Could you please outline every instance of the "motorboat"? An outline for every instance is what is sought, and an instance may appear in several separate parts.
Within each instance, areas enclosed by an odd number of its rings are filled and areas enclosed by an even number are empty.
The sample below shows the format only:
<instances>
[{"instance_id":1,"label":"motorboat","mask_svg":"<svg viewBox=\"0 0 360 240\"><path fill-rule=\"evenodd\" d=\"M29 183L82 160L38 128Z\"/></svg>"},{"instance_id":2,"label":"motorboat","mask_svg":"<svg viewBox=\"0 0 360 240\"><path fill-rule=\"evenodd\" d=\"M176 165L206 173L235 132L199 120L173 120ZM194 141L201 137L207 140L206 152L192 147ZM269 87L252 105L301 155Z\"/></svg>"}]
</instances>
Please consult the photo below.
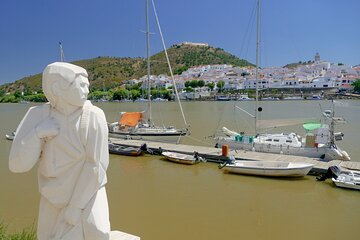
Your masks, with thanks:
<instances>
[{"instance_id":1,"label":"motorboat","mask_svg":"<svg viewBox=\"0 0 360 240\"><path fill-rule=\"evenodd\" d=\"M239 96L238 101L253 101L254 99L253 98L245 97L240 97Z\"/></svg>"},{"instance_id":2,"label":"motorboat","mask_svg":"<svg viewBox=\"0 0 360 240\"><path fill-rule=\"evenodd\" d=\"M355 173L352 171L348 172L350 173L342 173L336 178L332 178L332 180L337 187L348 188L358 190L360 190L360 175L359 173Z\"/></svg>"},{"instance_id":3,"label":"motorboat","mask_svg":"<svg viewBox=\"0 0 360 240\"><path fill-rule=\"evenodd\" d=\"M123 146L111 143L109 143L109 153L113 154L131 156L139 156L143 154L143 150L142 147L137 147Z\"/></svg>"},{"instance_id":4,"label":"motorboat","mask_svg":"<svg viewBox=\"0 0 360 240\"><path fill-rule=\"evenodd\" d=\"M312 96L305 98L308 100L322 100L322 97L319 95L312 95Z\"/></svg>"},{"instance_id":5,"label":"motorboat","mask_svg":"<svg viewBox=\"0 0 360 240\"><path fill-rule=\"evenodd\" d=\"M218 95L216 98L217 101L229 101L232 99L228 96L222 95Z\"/></svg>"},{"instance_id":6,"label":"motorboat","mask_svg":"<svg viewBox=\"0 0 360 240\"><path fill-rule=\"evenodd\" d=\"M15 131L11 132L10 134L6 134L5 137L6 139L12 141L15 137Z\"/></svg>"},{"instance_id":7,"label":"motorboat","mask_svg":"<svg viewBox=\"0 0 360 240\"><path fill-rule=\"evenodd\" d=\"M293 96L291 97L286 97L282 99L284 100L304 100L304 98L299 96Z\"/></svg>"},{"instance_id":8,"label":"motorboat","mask_svg":"<svg viewBox=\"0 0 360 240\"><path fill-rule=\"evenodd\" d=\"M311 169L313 168L313 164L298 162L269 161L249 161L237 160L229 158L230 160L226 162L219 165L219 168L223 168L227 172L240 174L251 175L263 176L274 177L302 177L308 174Z\"/></svg>"},{"instance_id":9,"label":"motorboat","mask_svg":"<svg viewBox=\"0 0 360 240\"><path fill-rule=\"evenodd\" d=\"M261 101L277 101L280 99L276 97L264 97L266 98L261 98Z\"/></svg>"},{"instance_id":10,"label":"motorboat","mask_svg":"<svg viewBox=\"0 0 360 240\"><path fill-rule=\"evenodd\" d=\"M186 154L168 151L163 151L162 154L167 160L178 163L184 164L191 165L201 162L206 162L206 160L198 155L197 151L190 155L191 154Z\"/></svg>"},{"instance_id":11,"label":"motorboat","mask_svg":"<svg viewBox=\"0 0 360 240\"><path fill-rule=\"evenodd\" d=\"M320 181L324 181L327 179L331 178L333 182L337 187L354 189L355 190L360 190L360 173L358 172L343 170L336 166L330 166L325 174L321 175L316 179Z\"/></svg>"},{"instance_id":12,"label":"motorboat","mask_svg":"<svg viewBox=\"0 0 360 240\"><path fill-rule=\"evenodd\" d=\"M241 94L238 99L238 101L252 101L256 99L252 98L251 98L247 95L249 94Z\"/></svg>"}]
</instances>

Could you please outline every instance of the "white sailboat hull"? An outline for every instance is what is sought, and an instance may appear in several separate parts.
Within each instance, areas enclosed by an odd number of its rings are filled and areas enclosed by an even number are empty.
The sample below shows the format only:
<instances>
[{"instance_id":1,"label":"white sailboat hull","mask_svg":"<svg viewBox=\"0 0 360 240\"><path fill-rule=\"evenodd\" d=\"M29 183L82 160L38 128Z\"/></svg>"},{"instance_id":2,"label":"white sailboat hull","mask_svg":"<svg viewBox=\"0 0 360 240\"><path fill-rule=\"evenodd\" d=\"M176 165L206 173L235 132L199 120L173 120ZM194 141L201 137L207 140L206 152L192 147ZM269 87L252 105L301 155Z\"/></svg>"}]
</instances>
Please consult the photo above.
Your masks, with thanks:
<instances>
[{"instance_id":1,"label":"white sailboat hull","mask_svg":"<svg viewBox=\"0 0 360 240\"><path fill-rule=\"evenodd\" d=\"M313 158L320 158L326 161L335 160L343 160L347 161L351 159L346 152L338 148L331 148L327 146L315 147L306 147L300 146L300 147L276 145L261 143L255 143L257 142L250 143L240 142L236 141L231 138L224 137L219 137L217 140L217 144L221 146L226 144L231 149L240 150L244 150L260 152L291 155L308 157Z\"/></svg>"},{"instance_id":2,"label":"white sailboat hull","mask_svg":"<svg viewBox=\"0 0 360 240\"><path fill-rule=\"evenodd\" d=\"M285 162L271 161L237 161L237 160L232 163L227 164L224 168L226 171L239 174L256 175L262 176L281 177L301 177L307 175L313 166L312 164L302 163L295 163L291 162L289 163Z\"/></svg>"},{"instance_id":3,"label":"white sailboat hull","mask_svg":"<svg viewBox=\"0 0 360 240\"><path fill-rule=\"evenodd\" d=\"M111 134L120 135L140 136L179 136L186 135L186 130L179 129L165 128L145 128L141 129L133 129L129 131L120 131L122 130L115 131L117 130L110 131Z\"/></svg>"}]
</instances>

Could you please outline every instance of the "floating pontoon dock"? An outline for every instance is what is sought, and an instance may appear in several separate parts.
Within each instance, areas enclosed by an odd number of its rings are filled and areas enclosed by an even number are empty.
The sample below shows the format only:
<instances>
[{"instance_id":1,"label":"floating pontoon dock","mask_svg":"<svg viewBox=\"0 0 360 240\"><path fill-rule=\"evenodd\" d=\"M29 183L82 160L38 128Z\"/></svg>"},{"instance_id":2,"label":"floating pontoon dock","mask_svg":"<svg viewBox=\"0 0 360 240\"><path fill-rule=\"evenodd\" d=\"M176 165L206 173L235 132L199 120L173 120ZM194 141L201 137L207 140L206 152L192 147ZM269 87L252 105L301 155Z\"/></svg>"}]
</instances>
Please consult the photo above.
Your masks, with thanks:
<instances>
[{"instance_id":1,"label":"floating pontoon dock","mask_svg":"<svg viewBox=\"0 0 360 240\"><path fill-rule=\"evenodd\" d=\"M328 162L313 158L298 156L282 154L274 154L270 153L256 152L240 150L229 150L229 155L233 155L236 159L241 160L260 161L264 160L273 161L298 162L302 162L314 164L314 168L312 169L311 173L315 174L320 173L325 173L329 167L334 165L351 170L360 171L360 162L347 161L333 160ZM187 154L191 154L196 151L201 157L205 158L209 162L222 163L228 159L222 155L222 149L220 148L200 146L166 143L162 142L139 140L124 139L114 138L108 138L112 143L124 146L133 146L138 147L142 145L142 144L146 144L149 149L156 151L160 149L170 151L182 153Z\"/></svg>"}]
</instances>

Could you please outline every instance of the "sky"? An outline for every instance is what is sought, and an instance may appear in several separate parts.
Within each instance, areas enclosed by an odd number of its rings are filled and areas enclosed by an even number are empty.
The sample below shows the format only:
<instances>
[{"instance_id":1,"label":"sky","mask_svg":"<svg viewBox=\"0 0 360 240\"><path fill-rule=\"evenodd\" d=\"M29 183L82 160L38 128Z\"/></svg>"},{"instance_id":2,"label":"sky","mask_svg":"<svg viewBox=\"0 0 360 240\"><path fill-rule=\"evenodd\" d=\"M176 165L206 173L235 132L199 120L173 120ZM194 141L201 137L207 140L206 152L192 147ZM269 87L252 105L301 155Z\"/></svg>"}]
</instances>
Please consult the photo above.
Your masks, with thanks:
<instances>
[{"instance_id":1,"label":"sky","mask_svg":"<svg viewBox=\"0 0 360 240\"><path fill-rule=\"evenodd\" d=\"M145 0L0 0L0 85L42 72L46 65L60 60L59 41L61 41L64 49L65 60L69 62L102 56L123 57L146 57L145 27ZM312 60L318 51L322 60L350 65L360 64L360 0L262 0L260 14L261 18L260 67L281 66L295 62ZM256 0L154 0L161 27L167 47L184 41L207 43L211 46L221 48L238 57L255 63L256 27ZM150 9L151 55L163 50L161 40L150 1Z\"/></svg>"}]
</instances>

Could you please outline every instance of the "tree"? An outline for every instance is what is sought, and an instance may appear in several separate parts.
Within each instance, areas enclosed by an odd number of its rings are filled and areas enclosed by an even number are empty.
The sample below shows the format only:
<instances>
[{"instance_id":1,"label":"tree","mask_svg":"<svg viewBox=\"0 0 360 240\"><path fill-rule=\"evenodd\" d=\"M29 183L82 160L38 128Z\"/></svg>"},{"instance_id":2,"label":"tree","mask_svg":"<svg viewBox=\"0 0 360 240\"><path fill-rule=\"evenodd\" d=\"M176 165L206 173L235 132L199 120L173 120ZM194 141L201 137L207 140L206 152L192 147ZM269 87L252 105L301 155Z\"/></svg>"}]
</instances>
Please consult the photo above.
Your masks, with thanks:
<instances>
[{"instance_id":1,"label":"tree","mask_svg":"<svg viewBox=\"0 0 360 240\"><path fill-rule=\"evenodd\" d=\"M223 88L224 87L225 83L223 80L219 80L221 81L218 81L217 86L220 90L221 93Z\"/></svg>"},{"instance_id":2,"label":"tree","mask_svg":"<svg viewBox=\"0 0 360 240\"><path fill-rule=\"evenodd\" d=\"M131 90L130 93L132 99L134 100L140 97L141 95L140 91L136 90Z\"/></svg>"},{"instance_id":3,"label":"tree","mask_svg":"<svg viewBox=\"0 0 360 240\"><path fill-rule=\"evenodd\" d=\"M199 87L198 86L198 81L197 80L194 80L190 81L190 87L195 88Z\"/></svg>"},{"instance_id":4,"label":"tree","mask_svg":"<svg viewBox=\"0 0 360 240\"><path fill-rule=\"evenodd\" d=\"M353 82L352 85L353 87L354 85L354 92L360 92L360 77L359 79L355 79L357 80Z\"/></svg>"},{"instance_id":5,"label":"tree","mask_svg":"<svg viewBox=\"0 0 360 240\"><path fill-rule=\"evenodd\" d=\"M204 80L199 80L198 83L198 87L204 87L205 85L205 84Z\"/></svg>"},{"instance_id":6,"label":"tree","mask_svg":"<svg viewBox=\"0 0 360 240\"><path fill-rule=\"evenodd\" d=\"M209 87L212 92L215 86L215 83L213 82L209 82L209 84L208 82L206 86Z\"/></svg>"},{"instance_id":7,"label":"tree","mask_svg":"<svg viewBox=\"0 0 360 240\"><path fill-rule=\"evenodd\" d=\"M121 100L125 98L126 98L127 94L129 91L123 89L119 89L115 91L114 90L113 96L113 100Z\"/></svg>"},{"instance_id":8,"label":"tree","mask_svg":"<svg viewBox=\"0 0 360 240\"><path fill-rule=\"evenodd\" d=\"M94 90L96 91L93 91L90 93L88 98L90 99L97 100L98 100L108 95L108 93L103 91L98 90Z\"/></svg>"},{"instance_id":9,"label":"tree","mask_svg":"<svg viewBox=\"0 0 360 240\"><path fill-rule=\"evenodd\" d=\"M188 66L184 66L180 67L174 70L174 74L177 75L179 75L183 72L187 70L188 70Z\"/></svg>"}]
</instances>

